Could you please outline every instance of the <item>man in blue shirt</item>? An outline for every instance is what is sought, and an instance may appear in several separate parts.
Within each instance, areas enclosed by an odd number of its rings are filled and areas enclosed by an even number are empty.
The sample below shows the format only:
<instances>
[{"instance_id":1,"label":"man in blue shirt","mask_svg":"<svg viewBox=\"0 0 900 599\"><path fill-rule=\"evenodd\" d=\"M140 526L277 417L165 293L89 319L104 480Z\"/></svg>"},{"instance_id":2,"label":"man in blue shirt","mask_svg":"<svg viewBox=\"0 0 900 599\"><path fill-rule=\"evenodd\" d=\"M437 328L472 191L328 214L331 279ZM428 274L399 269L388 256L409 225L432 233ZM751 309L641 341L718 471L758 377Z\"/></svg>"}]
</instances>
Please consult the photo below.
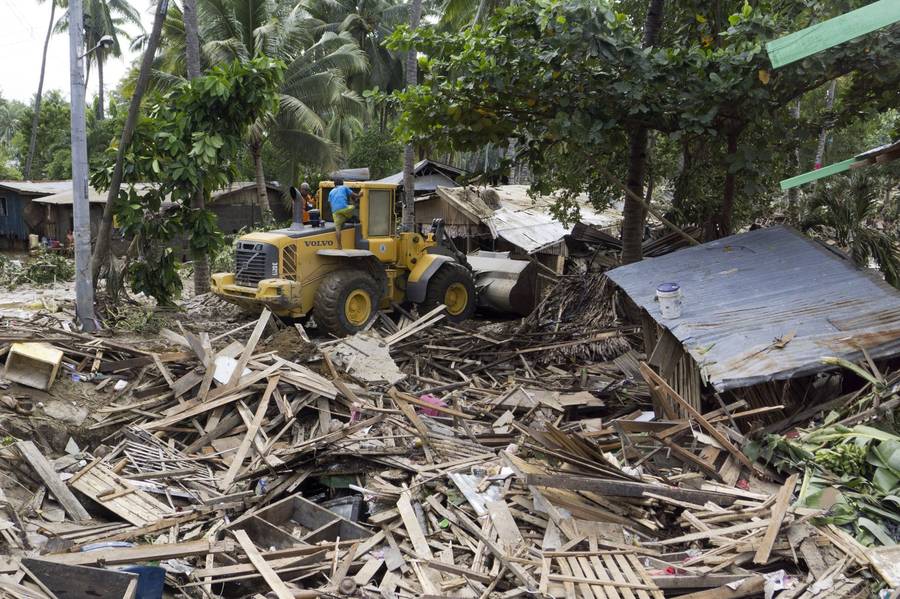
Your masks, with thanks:
<instances>
[{"instance_id":1,"label":"man in blue shirt","mask_svg":"<svg viewBox=\"0 0 900 599\"><path fill-rule=\"evenodd\" d=\"M337 244L337 249L342 249L341 232L344 223L356 214L356 206L352 203L358 200L359 195L343 184L343 178L338 177L334 179L334 188L329 192L328 199L331 210L336 232Z\"/></svg>"}]
</instances>

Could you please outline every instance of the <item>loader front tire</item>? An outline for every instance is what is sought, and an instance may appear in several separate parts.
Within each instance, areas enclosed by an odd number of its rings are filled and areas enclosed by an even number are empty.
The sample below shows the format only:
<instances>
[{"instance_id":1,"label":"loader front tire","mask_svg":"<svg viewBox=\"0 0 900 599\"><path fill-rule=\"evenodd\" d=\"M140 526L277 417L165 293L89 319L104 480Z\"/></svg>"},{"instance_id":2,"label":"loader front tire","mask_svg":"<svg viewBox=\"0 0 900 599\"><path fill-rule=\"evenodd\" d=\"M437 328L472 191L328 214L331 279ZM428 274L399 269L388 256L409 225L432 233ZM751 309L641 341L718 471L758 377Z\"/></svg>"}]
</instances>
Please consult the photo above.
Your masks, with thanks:
<instances>
[{"instance_id":1,"label":"loader front tire","mask_svg":"<svg viewBox=\"0 0 900 599\"><path fill-rule=\"evenodd\" d=\"M420 307L420 312L424 314L443 304L447 306L446 311L447 319L452 322L459 322L469 319L474 315L476 307L476 301L474 280L470 271L461 265L454 263L445 263L429 280L424 300Z\"/></svg>"},{"instance_id":2,"label":"loader front tire","mask_svg":"<svg viewBox=\"0 0 900 599\"><path fill-rule=\"evenodd\" d=\"M337 337L352 335L361 330L376 316L380 300L375 280L368 273L357 270L338 270L327 275L317 290L314 302L314 316L318 325Z\"/></svg>"}]
</instances>

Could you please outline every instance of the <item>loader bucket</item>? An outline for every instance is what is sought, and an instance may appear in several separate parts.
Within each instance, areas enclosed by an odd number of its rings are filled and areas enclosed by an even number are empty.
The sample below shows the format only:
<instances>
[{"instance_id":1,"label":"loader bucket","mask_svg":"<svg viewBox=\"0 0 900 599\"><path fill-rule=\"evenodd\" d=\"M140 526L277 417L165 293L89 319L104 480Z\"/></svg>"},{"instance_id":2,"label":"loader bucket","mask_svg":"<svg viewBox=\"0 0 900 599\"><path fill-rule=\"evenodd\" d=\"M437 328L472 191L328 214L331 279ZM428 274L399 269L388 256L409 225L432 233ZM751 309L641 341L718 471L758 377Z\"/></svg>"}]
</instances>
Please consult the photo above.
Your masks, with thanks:
<instances>
[{"instance_id":1,"label":"loader bucket","mask_svg":"<svg viewBox=\"0 0 900 599\"><path fill-rule=\"evenodd\" d=\"M478 293L478 306L500 313L505 314L525 316L532 312L536 304L537 296L537 267L530 261L510 259L508 252L494 252L478 251L465 257L472 268Z\"/></svg>"}]
</instances>

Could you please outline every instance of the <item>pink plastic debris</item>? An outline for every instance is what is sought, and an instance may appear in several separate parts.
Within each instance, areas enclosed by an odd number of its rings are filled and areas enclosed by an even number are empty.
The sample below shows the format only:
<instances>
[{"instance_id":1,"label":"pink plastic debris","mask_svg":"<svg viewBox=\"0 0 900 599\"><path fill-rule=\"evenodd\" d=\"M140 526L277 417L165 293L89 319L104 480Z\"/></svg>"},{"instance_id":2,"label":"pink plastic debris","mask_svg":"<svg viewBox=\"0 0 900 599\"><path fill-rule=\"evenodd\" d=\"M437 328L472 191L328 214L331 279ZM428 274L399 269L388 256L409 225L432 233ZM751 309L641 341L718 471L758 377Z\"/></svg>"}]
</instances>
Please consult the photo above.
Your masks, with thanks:
<instances>
[{"instance_id":1,"label":"pink plastic debris","mask_svg":"<svg viewBox=\"0 0 900 599\"><path fill-rule=\"evenodd\" d=\"M446 407L446 403L441 399L432 394L426 394L419 397L420 400L438 407ZM418 409L421 414L434 417L438 416L440 412L432 408L420 407Z\"/></svg>"}]
</instances>

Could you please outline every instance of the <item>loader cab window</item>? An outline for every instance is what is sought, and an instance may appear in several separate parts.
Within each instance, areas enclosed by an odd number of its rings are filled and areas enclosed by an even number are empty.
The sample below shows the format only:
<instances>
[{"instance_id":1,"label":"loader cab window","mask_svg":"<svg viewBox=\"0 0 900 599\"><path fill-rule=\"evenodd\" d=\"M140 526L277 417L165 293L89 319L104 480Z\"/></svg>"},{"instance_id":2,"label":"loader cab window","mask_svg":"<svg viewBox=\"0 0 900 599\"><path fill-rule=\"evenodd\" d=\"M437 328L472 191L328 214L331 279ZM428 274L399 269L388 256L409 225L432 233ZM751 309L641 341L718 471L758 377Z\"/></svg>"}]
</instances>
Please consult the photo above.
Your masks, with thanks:
<instances>
[{"instance_id":1,"label":"loader cab window","mask_svg":"<svg viewBox=\"0 0 900 599\"><path fill-rule=\"evenodd\" d=\"M392 205L391 190L383 189L368 189L368 236L387 236L391 235Z\"/></svg>"},{"instance_id":2,"label":"loader cab window","mask_svg":"<svg viewBox=\"0 0 900 599\"><path fill-rule=\"evenodd\" d=\"M319 201L320 217L323 222L333 222L333 218L328 197L329 192L334 188L332 187L319 187L319 194L320 196Z\"/></svg>"}]
</instances>

